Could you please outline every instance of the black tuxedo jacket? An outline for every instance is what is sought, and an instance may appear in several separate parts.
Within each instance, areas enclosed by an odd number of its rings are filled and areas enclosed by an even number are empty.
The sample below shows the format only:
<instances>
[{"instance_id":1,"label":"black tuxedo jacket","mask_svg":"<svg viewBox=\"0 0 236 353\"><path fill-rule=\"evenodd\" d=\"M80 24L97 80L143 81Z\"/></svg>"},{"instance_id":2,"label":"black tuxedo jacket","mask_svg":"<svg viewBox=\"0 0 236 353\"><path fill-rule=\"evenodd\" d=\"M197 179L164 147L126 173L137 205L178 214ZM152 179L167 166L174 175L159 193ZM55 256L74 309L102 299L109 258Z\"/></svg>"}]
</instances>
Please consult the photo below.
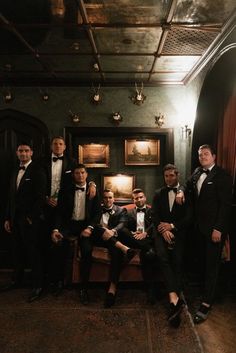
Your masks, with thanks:
<instances>
[{"instance_id":1,"label":"black tuxedo jacket","mask_svg":"<svg viewBox=\"0 0 236 353\"><path fill-rule=\"evenodd\" d=\"M182 205L177 204L174 200L174 203L171 212L169 208L168 188L165 186L156 191L153 199L152 206L152 218L155 229L157 229L158 225L162 222L172 223L175 227L172 232L178 234L185 233L187 229L191 223L192 217L192 209L190 199L186 196L186 202Z\"/></svg>"},{"instance_id":2,"label":"black tuxedo jacket","mask_svg":"<svg viewBox=\"0 0 236 353\"><path fill-rule=\"evenodd\" d=\"M128 216L127 228L131 231L136 231L137 223L137 219L136 214L137 216L136 208L135 208L128 210L127 216ZM152 219L151 208L147 206L146 205L145 220L145 230L149 236L152 236L153 234L153 226Z\"/></svg>"},{"instance_id":3,"label":"black tuxedo jacket","mask_svg":"<svg viewBox=\"0 0 236 353\"><path fill-rule=\"evenodd\" d=\"M61 177L60 188L65 188L71 184L72 182L72 171L76 164L75 160L70 158L64 154L64 158L62 164L62 172ZM52 160L52 156L50 153L50 156L49 156L42 161L42 165L45 171L47 179L47 196L50 196L51 190L51 182L52 178L51 171L52 163L54 163Z\"/></svg>"},{"instance_id":4,"label":"black tuxedo jacket","mask_svg":"<svg viewBox=\"0 0 236 353\"><path fill-rule=\"evenodd\" d=\"M39 167L38 164L32 161L28 166L20 182L18 190L16 186L16 181L18 173L18 168L14 170L10 181L9 198L6 213L6 220L8 220L12 223L14 221L16 214L26 218L27 217L33 222L43 217L43 207L45 202L46 192L46 176L42 168Z\"/></svg>"},{"instance_id":5,"label":"black tuxedo jacket","mask_svg":"<svg viewBox=\"0 0 236 353\"><path fill-rule=\"evenodd\" d=\"M127 211L126 209L114 204L113 203L112 212L110 215L108 222L108 228L110 229L114 229L118 232L120 230L124 228L127 222ZM99 228L99 225L98 226Z\"/></svg>"},{"instance_id":6,"label":"black tuxedo jacket","mask_svg":"<svg viewBox=\"0 0 236 353\"><path fill-rule=\"evenodd\" d=\"M231 211L232 199L232 177L223 169L215 165L207 176L202 185L199 196L197 189L197 182L201 174L199 167L195 170L186 184L186 193L189 193L193 201L194 207L194 217L195 223L203 234L211 235L213 229L218 230L224 234L228 233L229 220Z\"/></svg>"},{"instance_id":7,"label":"black tuxedo jacket","mask_svg":"<svg viewBox=\"0 0 236 353\"><path fill-rule=\"evenodd\" d=\"M70 227L71 218L73 213L74 206L75 186L72 182L68 187L62 188L59 192L58 202L58 206L56 210L56 214L54 224L54 229L62 229L60 228L66 229ZM93 199L89 199L89 197L86 192L85 213L85 222L86 226L90 225L94 227L100 222L101 214L102 214L101 209L101 205L99 197L97 192ZM87 184L87 191L88 189L88 182Z\"/></svg>"}]
</instances>

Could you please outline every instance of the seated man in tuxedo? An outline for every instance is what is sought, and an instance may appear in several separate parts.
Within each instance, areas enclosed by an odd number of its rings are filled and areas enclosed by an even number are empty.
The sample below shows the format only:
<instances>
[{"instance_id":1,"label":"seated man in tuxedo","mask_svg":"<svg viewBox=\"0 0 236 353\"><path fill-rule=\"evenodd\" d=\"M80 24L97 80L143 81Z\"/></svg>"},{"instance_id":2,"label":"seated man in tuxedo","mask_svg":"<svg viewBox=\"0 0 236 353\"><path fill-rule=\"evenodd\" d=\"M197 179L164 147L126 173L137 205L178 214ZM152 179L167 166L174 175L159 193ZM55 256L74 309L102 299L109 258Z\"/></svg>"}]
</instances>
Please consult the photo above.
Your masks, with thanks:
<instances>
[{"instance_id":1,"label":"seated man in tuxedo","mask_svg":"<svg viewBox=\"0 0 236 353\"><path fill-rule=\"evenodd\" d=\"M84 240L90 237L96 224L99 223L101 216L101 204L97 193L91 200L87 192L89 186L87 179L88 174L85 165L81 164L76 165L72 171L72 182L59 190L58 202L53 230L51 236L52 240L55 245L52 249L51 280L54 285L53 291L56 296L62 291L64 278L65 262L67 258L69 247L68 237L72 235L78 237L79 243L83 244ZM83 251L81 251L80 274L82 287L79 293L81 302L86 303L88 299L86 288L89 276L90 264Z\"/></svg>"},{"instance_id":2,"label":"seated man in tuxedo","mask_svg":"<svg viewBox=\"0 0 236 353\"><path fill-rule=\"evenodd\" d=\"M115 304L115 300L118 280L121 270L123 264L128 262L137 253L132 249L131 249L119 241L119 236L120 232L126 224L127 220L127 211L126 209L116 205L114 205L114 193L109 189L105 189L103 192L103 205L102 216L98 225L94 228L92 240L87 246L87 252L91 253L93 244L98 246L107 247L109 250L111 258L110 283L104 303L104 306L107 308L112 306ZM125 263L123 260L124 257Z\"/></svg>"},{"instance_id":3,"label":"seated man in tuxedo","mask_svg":"<svg viewBox=\"0 0 236 353\"><path fill-rule=\"evenodd\" d=\"M182 277L183 254L185 241L186 232L189 225L190 225L192 212L189 200L188 199L184 205L178 205L175 200L177 189L179 186L179 173L176 166L168 163L163 169L165 186L156 191L153 199L152 208L152 216L154 228L156 251L161 269L162 270L169 297L170 309L168 320L171 325L177 327L180 323L180 314L184 305L184 301L180 298L180 294L183 288Z\"/></svg>"},{"instance_id":4,"label":"seated man in tuxedo","mask_svg":"<svg viewBox=\"0 0 236 353\"><path fill-rule=\"evenodd\" d=\"M153 236L153 227L151 215L151 208L146 203L146 197L143 190L139 188L132 190L133 201L136 207L127 211L128 220L126 228L122 232L120 238L123 243L132 248L136 249L140 249L140 258L143 278L146 283L147 287L147 300L149 304L154 304L156 299L154 289L154 275L155 269L156 257L154 249Z\"/></svg>"},{"instance_id":5,"label":"seated man in tuxedo","mask_svg":"<svg viewBox=\"0 0 236 353\"><path fill-rule=\"evenodd\" d=\"M72 182L72 171L76 165L76 161L68 156L66 153L66 146L64 138L61 136L54 136L51 141L51 153L42 160L41 163L46 175L47 179L47 193L45 207L44 211L45 215L45 236L44 251L45 271L47 274L49 259L49 253L51 238L51 232L57 208L59 190L63 188L67 188ZM95 196L96 192L96 185L91 181L88 188L87 192L91 198Z\"/></svg>"}]
</instances>

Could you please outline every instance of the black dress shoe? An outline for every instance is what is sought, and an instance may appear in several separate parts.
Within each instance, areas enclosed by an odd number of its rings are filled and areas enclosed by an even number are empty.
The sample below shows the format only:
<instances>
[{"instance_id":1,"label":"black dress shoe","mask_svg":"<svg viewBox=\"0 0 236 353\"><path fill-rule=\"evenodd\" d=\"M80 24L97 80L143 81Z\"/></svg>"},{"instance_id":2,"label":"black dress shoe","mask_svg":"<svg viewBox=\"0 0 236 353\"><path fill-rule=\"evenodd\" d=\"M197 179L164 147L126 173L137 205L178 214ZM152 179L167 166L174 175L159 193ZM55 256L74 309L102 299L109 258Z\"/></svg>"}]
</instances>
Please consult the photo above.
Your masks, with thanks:
<instances>
[{"instance_id":1,"label":"black dress shoe","mask_svg":"<svg viewBox=\"0 0 236 353\"><path fill-rule=\"evenodd\" d=\"M180 314L178 314L175 318L170 321L169 322L172 327L177 328L180 326L181 321Z\"/></svg>"},{"instance_id":2,"label":"black dress shoe","mask_svg":"<svg viewBox=\"0 0 236 353\"><path fill-rule=\"evenodd\" d=\"M29 304L30 303L32 302L40 299L42 295L43 289L40 287L36 288L33 288L33 289L28 299Z\"/></svg>"},{"instance_id":3,"label":"black dress shoe","mask_svg":"<svg viewBox=\"0 0 236 353\"><path fill-rule=\"evenodd\" d=\"M154 305L156 302L156 295L155 290L153 286L150 286L147 291L147 304L152 305Z\"/></svg>"},{"instance_id":4,"label":"black dress shoe","mask_svg":"<svg viewBox=\"0 0 236 353\"><path fill-rule=\"evenodd\" d=\"M22 283L20 282L16 282L12 281L11 283L7 285L0 288L0 292L5 292L20 288L22 285Z\"/></svg>"},{"instance_id":5,"label":"black dress shoe","mask_svg":"<svg viewBox=\"0 0 236 353\"><path fill-rule=\"evenodd\" d=\"M88 293L86 289L80 289L79 292L79 297L81 304L85 305L89 304L89 297Z\"/></svg>"},{"instance_id":6,"label":"black dress shoe","mask_svg":"<svg viewBox=\"0 0 236 353\"><path fill-rule=\"evenodd\" d=\"M104 308L108 308L112 307L115 303L116 295L110 292L109 291L106 295L104 302Z\"/></svg>"},{"instance_id":7,"label":"black dress shoe","mask_svg":"<svg viewBox=\"0 0 236 353\"><path fill-rule=\"evenodd\" d=\"M174 319L180 314L183 309L185 305L184 301L183 300L179 298L175 306L172 302L170 305L170 310L168 318L169 323L170 322Z\"/></svg>"},{"instance_id":8,"label":"black dress shoe","mask_svg":"<svg viewBox=\"0 0 236 353\"><path fill-rule=\"evenodd\" d=\"M63 291L64 285L63 286L63 281L59 281L55 283L54 283L52 287L52 291L51 291L53 296L57 297L61 295Z\"/></svg>"},{"instance_id":9,"label":"black dress shoe","mask_svg":"<svg viewBox=\"0 0 236 353\"><path fill-rule=\"evenodd\" d=\"M201 304L199 308L195 314L193 318L193 320L195 324L199 324L205 321L207 318L209 314L211 307L208 307L202 304Z\"/></svg>"}]
</instances>

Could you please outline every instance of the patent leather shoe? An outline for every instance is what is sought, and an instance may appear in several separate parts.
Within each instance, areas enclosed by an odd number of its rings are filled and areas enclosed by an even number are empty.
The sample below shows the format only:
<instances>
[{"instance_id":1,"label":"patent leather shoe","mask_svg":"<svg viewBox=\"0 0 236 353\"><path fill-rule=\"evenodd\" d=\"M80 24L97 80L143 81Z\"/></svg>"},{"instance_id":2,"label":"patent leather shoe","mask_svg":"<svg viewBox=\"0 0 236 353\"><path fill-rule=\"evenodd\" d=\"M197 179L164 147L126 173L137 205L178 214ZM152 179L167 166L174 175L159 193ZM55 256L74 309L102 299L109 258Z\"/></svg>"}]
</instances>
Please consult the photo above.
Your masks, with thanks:
<instances>
[{"instance_id":1,"label":"patent leather shoe","mask_svg":"<svg viewBox=\"0 0 236 353\"><path fill-rule=\"evenodd\" d=\"M59 281L55 283L54 283L52 287L52 295L56 297L60 296L62 294L64 286L63 283L63 281Z\"/></svg>"},{"instance_id":2,"label":"patent leather shoe","mask_svg":"<svg viewBox=\"0 0 236 353\"><path fill-rule=\"evenodd\" d=\"M114 306L116 297L116 295L110 292L109 291L106 295L104 302L104 308L109 308L113 306Z\"/></svg>"},{"instance_id":3,"label":"patent leather shoe","mask_svg":"<svg viewBox=\"0 0 236 353\"><path fill-rule=\"evenodd\" d=\"M86 289L80 289L79 292L79 297L81 304L86 305L90 304L89 303L89 297L88 293Z\"/></svg>"},{"instance_id":4,"label":"patent leather shoe","mask_svg":"<svg viewBox=\"0 0 236 353\"><path fill-rule=\"evenodd\" d=\"M156 295L155 290L153 286L150 286L147 290L147 304L152 305L154 305L156 302Z\"/></svg>"},{"instance_id":5,"label":"patent leather shoe","mask_svg":"<svg viewBox=\"0 0 236 353\"><path fill-rule=\"evenodd\" d=\"M185 305L184 301L183 300L179 298L176 304L176 305L172 303L170 305L170 310L169 314L168 319L169 322L173 321L181 312L183 309Z\"/></svg>"},{"instance_id":6,"label":"patent leather shoe","mask_svg":"<svg viewBox=\"0 0 236 353\"><path fill-rule=\"evenodd\" d=\"M202 304L201 304L198 310L195 314L193 318L194 325L195 324L200 324L206 320L208 316L211 309L211 307L208 307Z\"/></svg>"},{"instance_id":7,"label":"patent leather shoe","mask_svg":"<svg viewBox=\"0 0 236 353\"><path fill-rule=\"evenodd\" d=\"M21 283L19 282L12 281L11 283L7 285L0 288L0 292L5 292L17 289L21 287Z\"/></svg>"},{"instance_id":8,"label":"patent leather shoe","mask_svg":"<svg viewBox=\"0 0 236 353\"><path fill-rule=\"evenodd\" d=\"M36 287L38 288L33 288L31 293L28 299L29 304L30 303L32 302L40 299L42 295L43 291L44 290L40 287Z\"/></svg>"}]
</instances>

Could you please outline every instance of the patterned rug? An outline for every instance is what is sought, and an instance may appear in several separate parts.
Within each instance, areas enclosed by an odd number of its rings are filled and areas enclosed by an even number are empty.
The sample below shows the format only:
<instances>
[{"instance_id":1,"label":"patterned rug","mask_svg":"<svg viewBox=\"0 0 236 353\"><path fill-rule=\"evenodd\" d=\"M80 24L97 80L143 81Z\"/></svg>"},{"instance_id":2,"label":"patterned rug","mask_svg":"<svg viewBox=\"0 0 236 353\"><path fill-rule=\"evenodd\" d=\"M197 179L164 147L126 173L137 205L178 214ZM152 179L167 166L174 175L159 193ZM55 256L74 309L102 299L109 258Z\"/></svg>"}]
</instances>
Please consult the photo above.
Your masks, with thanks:
<instances>
[{"instance_id":1,"label":"patterned rug","mask_svg":"<svg viewBox=\"0 0 236 353\"><path fill-rule=\"evenodd\" d=\"M7 293L0 293L0 341L1 353L111 353L203 353L202 348L187 309L183 311L181 324L178 330L169 326L166 319L167 313L165 301L160 301L152 307L145 305L145 297L143 292L139 290L120 290L115 309L102 309L103 290L91 290L92 302L88 307L83 307L79 304L77 294L75 290L65 292L62 297L55 299L49 294L37 302L29 304L24 301L29 292L25 288Z\"/></svg>"}]
</instances>

